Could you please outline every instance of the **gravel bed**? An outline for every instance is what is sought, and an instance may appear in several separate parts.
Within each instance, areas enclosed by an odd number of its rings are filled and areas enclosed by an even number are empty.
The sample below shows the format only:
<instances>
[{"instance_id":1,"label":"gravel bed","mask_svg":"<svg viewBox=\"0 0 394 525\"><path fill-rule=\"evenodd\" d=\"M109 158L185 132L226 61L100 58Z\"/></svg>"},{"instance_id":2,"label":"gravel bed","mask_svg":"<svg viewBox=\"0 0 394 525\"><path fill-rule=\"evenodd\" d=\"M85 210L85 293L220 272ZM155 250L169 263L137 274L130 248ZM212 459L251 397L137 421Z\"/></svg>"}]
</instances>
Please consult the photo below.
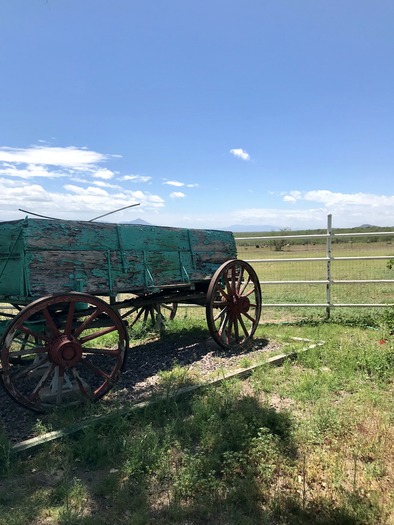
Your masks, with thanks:
<instances>
[{"instance_id":1,"label":"gravel bed","mask_svg":"<svg viewBox=\"0 0 394 525\"><path fill-rule=\"evenodd\" d=\"M178 336L166 336L160 339L152 339L141 345L130 348L125 369L119 380L113 388L99 403L104 403L109 410L114 406L133 403L147 399L157 391L159 379L158 372L170 370L176 365L188 368L191 374L195 373L200 381L211 377L215 372L224 370L228 371L240 368L239 361L246 357L255 360L265 353L280 352L280 346L276 343L270 342L264 339L257 339L251 348L243 349L241 353L225 351L216 345L205 333L200 336L183 334ZM21 406L12 399L1 385L0 390L0 429L11 442L15 443L35 436L37 432L36 428L42 424L46 426L51 424L53 416L49 414L43 415L33 412Z\"/></svg>"}]
</instances>

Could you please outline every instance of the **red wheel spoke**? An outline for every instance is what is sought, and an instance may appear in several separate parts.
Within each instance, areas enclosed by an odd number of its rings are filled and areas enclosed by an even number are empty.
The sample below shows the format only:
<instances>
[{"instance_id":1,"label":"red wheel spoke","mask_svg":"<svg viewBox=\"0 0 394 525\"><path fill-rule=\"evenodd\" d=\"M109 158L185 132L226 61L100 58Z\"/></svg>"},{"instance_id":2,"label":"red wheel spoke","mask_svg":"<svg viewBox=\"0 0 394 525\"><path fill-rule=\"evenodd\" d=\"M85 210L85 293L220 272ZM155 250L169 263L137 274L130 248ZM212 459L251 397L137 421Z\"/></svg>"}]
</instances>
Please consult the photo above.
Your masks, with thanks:
<instances>
[{"instance_id":1,"label":"red wheel spoke","mask_svg":"<svg viewBox=\"0 0 394 525\"><path fill-rule=\"evenodd\" d=\"M225 307L221 309L221 310L213 319L215 322L220 318L224 316L228 310L228 308L226 305Z\"/></svg>"},{"instance_id":2,"label":"red wheel spoke","mask_svg":"<svg viewBox=\"0 0 394 525\"><path fill-rule=\"evenodd\" d=\"M231 287L232 295L235 295L236 293L236 266L232 266L231 269Z\"/></svg>"},{"instance_id":3,"label":"red wheel spoke","mask_svg":"<svg viewBox=\"0 0 394 525\"><path fill-rule=\"evenodd\" d=\"M235 340L238 342L240 339L239 334L239 330L238 323L239 319L237 318L238 319L234 319L234 330Z\"/></svg>"},{"instance_id":4,"label":"red wheel spoke","mask_svg":"<svg viewBox=\"0 0 394 525\"><path fill-rule=\"evenodd\" d=\"M84 397L86 397L90 399L93 399L93 397L91 393L85 388L85 383L79 375L75 368L72 369L73 377L74 377L76 381L80 391Z\"/></svg>"},{"instance_id":5,"label":"red wheel spoke","mask_svg":"<svg viewBox=\"0 0 394 525\"><path fill-rule=\"evenodd\" d=\"M107 380L109 380L111 376L106 373L102 370L93 365L89 359L83 358L81 362L82 365L92 371L97 375L101 377L103 377Z\"/></svg>"},{"instance_id":6,"label":"red wheel spoke","mask_svg":"<svg viewBox=\"0 0 394 525\"><path fill-rule=\"evenodd\" d=\"M219 301L215 301L211 304L216 308L219 308L226 307L230 304L229 302Z\"/></svg>"},{"instance_id":7,"label":"red wheel spoke","mask_svg":"<svg viewBox=\"0 0 394 525\"><path fill-rule=\"evenodd\" d=\"M243 313L242 315L246 317L252 322L254 322L252 323L256 322L256 318L251 316L251 315L247 313Z\"/></svg>"},{"instance_id":8,"label":"red wheel spoke","mask_svg":"<svg viewBox=\"0 0 394 525\"><path fill-rule=\"evenodd\" d=\"M56 393L56 404L58 405L62 404L63 394L64 374L65 370L63 366L60 366L56 367L55 372L58 371L57 377L52 379L57 383L52 385L53 388Z\"/></svg>"},{"instance_id":9,"label":"red wheel spoke","mask_svg":"<svg viewBox=\"0 0 394 525\"><path fill-rule=\"evenodd\" d=\"M53 318L46 307L45 309L44 307L43 312L44 316L46 320L46 323L52 333L52 337L59 336L60 332L55 323Z\"/></svg>"},{"instance_id":10,"label":"red wheel spoke","mask_svg":"<svg viewBox=\"0 0 394 525\"><path fill-rule=\"evenodd\" d=\"M149 307L145 307L143 308L144 316L144 320L143 318L144 323L146 323L148 319L149 313Z\"/></svg>"},{"instance_id":11,"label":"red wheel spoke","mask_svg":"<svg viewBox=\"0 0 394 525\"><path fill-rule=\"evenodd\" d=\"M9 358L18 357L33 355L42 354L47 352L47 348L45 347L32 347L30 348L18 351L10 351L9 356L11 357Z\"/></svg>"},{"instance_id":12,"label":"red wheel spoke","mask_svg":"<svg viewBox=\"0 0 394 525\"><path fill-rule=\"evenodd\" d=\"M233 293L231 283L229 278L228 275L224 275L223 277L227 291L227 297L230 297ZM223 291L224 293L224 290Z\"/></svg>"},{"instance_id":13,"label":"red wheel spoke","mask_svg":"<svg viewBox=\"0 0 394 525\"><path fill-rule=\"evenodd\" d=\"M217 290L218 294L219 294L223 297L224 297L226 301L229 301L231 296L231 294L226 293L224 289L225 288L218 288Z\"/></svg>"},{"instance_id":14,"label":"red wheel spoke","mask_svg":"<svg viewBox=\"0 0 394 525\"><path fill-rule=\"evenodd\" d=\"M245 297L248 297L254 293L255 292L255 288L253 287L251 290L246 293L245 293L241 296Z\"/></svg>"},{"instance_id":15,"label":"red wheel spoke","mask_svg":"<svg viewBox=\"0 0 394 525\"><path fill-rule=\"evenodd\" d=\"M138 321L144 312L144 309L142 308L140 309L139 309L137 314L132 324L132 326Z\"/></svg>"},{"instance_id":16,"label":"red wheel spoke","mask_svg":"<svg viewBox=\"0 0 394 525\"><path fill-rule=\"evenodd\" d=\"M238 294L242 295L242 291L240 291L241 289L244 272L244 268L241 267L237 281L237 284L236 289ZM249 279L250 281L250 278Z\"/></svg>"},{"instance_id":17,"label":"red wheel spoke","mask_svg":"<svg viewBox=\"0 0 394 525\"><path fill-rule=\"evenodd\" d=\"M53 371L55 367L53 363L49 365L46 371L43 375L41 379L36 386L32 392L30 396L31 400L37 397L39 391L43 386L45 382Z\"/></svg>"},{"instance_id":18,"label":"red wheel spoke","mask_svg":"<svg viewBox=\"0 0 394 525\"><path fill-rule=\"evenodd\" d=\"M44 333L39 333L32 330L26 326L22 324L23 325L18 326L18 330L22 331L23 332L29 336L33 337L39 340L41 340L47 342L50 340L50 337L45 335Z\"/></svg>"},{"instance_id":19,"label":"red wheel spoke","mask_svg":"<svg viewBox=\"0 0 394 525\"><path fill-rule=\"evenodd\" d=\"M234 320L232 316L228 316L228 327L227 331L228 337L227 343L228 342L231 340L232 329L234 325Z\"/></svg>"},{"instance_id":20,"label":"red wheel spoke","mask_svg":"<svg viewBox=\"0 0 394 525\"><path fill-rule=\"evenodd\" d=\"M71 302L69 305L69 309L68 312L65 326L64 330L64 334L69 335L71 335L72 330L72 326L75 310L75 302Z\"/></svg>"},{"instance_id":21,"label":"red wheel spoke","mask_svg":"<svg viewBox=\"0 0 394 525\"><path fill-rule=\"evenodd\" d=\"M30 364L26 366L21 370L14 374L12 374L12 379L15 380L28 375L31 372L37 369L48 361L48 357L46 357L35 363Z\"/></svg>"},{"instance_id":22,"label":"red wheel spoke","mask_svg":"<svg viewBox=\"0 0 394 525\"><path fill-rule=\"evenodd\" d=\"M218 330L218 333L221 334L223 333L227 325L229 319L227 314L222 316L223 317Z\"/></svg>"},{"instance_id":23,"label":"red wheel spoke","mask_svg":"<svg viewBox=\"0 0 394 525\"><path fill-rule=\"evenodd\" d=\"M239 322L242 328L245 335L245 336L249 336L250 335L248 329L246 327L242 318L242 316L239 317Z\"/></svg>"},{"instance_id":24,"label":"red wheel spoke","mask_svg":"<svg viewBox=\"0 0 394 525\"><path fill-rule=\"evenodd\" d=\"M124 319L126 318L138 310L138 308L137 307L133 307L133 308L127 311L123 314L121 316L122 319ZM140 314L138 314L137 317L138 318Z\"/></svg>"},{"instance_id":25,"label":"red wheel spoke","mask_svg":"<svg viewBox=\"0 0 394 525\"><path fill-rule=\"evenodd\" d=\"M74 337L79 337L82 332L96 319L101 312L98 307L94 310L94 311L88 318L84 320L80 326L76 329L74 333Z\"/></svg>"},{"instance_id":26,"label":"red wheel spoke","mask_svg":"<svg viewBox=\"0 0 394 525\"><path fill-rule=\"evenodd\" d=\"M247 287L251 281L250 276L248 276L248 279L242 283L241 282L242 287L240 289L239 294L242 295L243 295ZM253 289L254 291L254 286Z\"/></svg>"},{"instance_id":27,"label":"red wheel spoke","mask_svg":"<svg viewBox=\"0 0 394 525\"><path fill-rule=\"evenodd\" d=\"M83 344L87 342L98 338L102 336L117 330L116 326L111 326L98 331L91 334L89 334L83 337L80 337L79 341Z\"/></svg>"},{"instance_id":28,"label":"red wheel spoke","mask_svg":"<svg viewBox=\"0 0 394 525\"><path fill-rule=\"evenodd\" d=\"M101 356L99 355L106 356L117 356L119 353L119 349L117 348L113 350L105 348L93 348L83 347L83 353L86 354L96 355Z\"/></svg>"}]
</instances>

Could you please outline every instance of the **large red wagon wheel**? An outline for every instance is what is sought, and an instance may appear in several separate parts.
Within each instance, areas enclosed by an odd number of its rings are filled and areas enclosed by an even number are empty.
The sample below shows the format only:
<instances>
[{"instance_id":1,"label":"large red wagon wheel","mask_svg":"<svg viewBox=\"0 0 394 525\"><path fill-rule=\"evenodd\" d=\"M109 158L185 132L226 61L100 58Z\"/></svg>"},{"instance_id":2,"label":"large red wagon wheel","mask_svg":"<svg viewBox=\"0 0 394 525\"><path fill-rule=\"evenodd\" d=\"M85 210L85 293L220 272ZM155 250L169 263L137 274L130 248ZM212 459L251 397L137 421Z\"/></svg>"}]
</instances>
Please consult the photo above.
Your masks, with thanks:
<instances>
[{"instance_id":1,"label":"large red wagon wheel","mask_svg":"<svg viewBox=\"0 0 394 525\"><path fill-rule=\"evenodd\" d=\"M8 325L0 344L3 382L8 392L21 404L31 409L41 412L59 405L77 404L84 400L96 401L109 391L116 380L124 364L128 347L128 335L122 319L107 303L96 297L81 293L71 292L46 297L36 300L20 311Z\"/></svg>"},{"instance_id":2,"label":"large red wagon wheel","mask_svg":"<svg viewBox=\"0 0 394 525\"><path fill-rule=\"evenodd\" d=\"M252 267L244 261L238 260L232 260L225 263L218 268L211 280L207 293L206 314L208 327L213 338L219 345L225 348L235 347L243 344L250 340L258 325L261 312L261 291L259 281L256 273Z\"/></svg>"}]
</instances>

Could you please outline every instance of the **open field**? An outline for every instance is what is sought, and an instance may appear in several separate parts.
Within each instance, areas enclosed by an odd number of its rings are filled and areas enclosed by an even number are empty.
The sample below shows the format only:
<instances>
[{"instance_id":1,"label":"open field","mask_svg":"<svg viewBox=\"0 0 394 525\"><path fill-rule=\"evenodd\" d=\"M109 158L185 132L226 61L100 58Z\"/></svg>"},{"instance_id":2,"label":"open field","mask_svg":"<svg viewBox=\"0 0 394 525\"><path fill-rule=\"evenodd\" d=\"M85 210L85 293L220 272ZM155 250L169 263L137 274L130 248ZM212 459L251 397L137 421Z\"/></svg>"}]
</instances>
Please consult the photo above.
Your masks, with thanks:
<instances>
[{"instance_id":1,"label":"open field","mask_svg":"<svg viewBox=\"0 0 394 525\"><path fill-rule=\"evenodd\" d=\"M0 412L0 525L394 525L394 411L393 406L394 308L335 308L327 321L324 308L264 308L254 343L237 355L224 351L212 343L202 307L180 308L174 320L168 322L162 335L138 324L130 331L131 349L124 377L99 404L61 410L43 416L25 411L4 397ZM325 261L290 262L291 257L325 257L325 245L286 245L281 252L252 245L239 247L238 256L244 260L290 258L285 262L252 263L261 280L325 280ZM10 434L4 419L12 417L28 423L29 434L37 436L98 416L112 414L140 399L153 402L125 417L118 414L99 424L88 425L77 433L18 455L11 446L18 436ZM333 285L332 302L361 303L394 303L394 283L352 284ZM263 284L263 302L325 302L325 284ZM394 279L394 269L389 269L386 260L332 261L332 279ZM338 243L333 246L333 256L391 255L394 251L389 243ZM180 397L173 397L183 386L196 385L254 365L259 365L249 378L228 380ZM265 365L267 357L281 352L298 354L275 368ZM102 341L109 349L113 343L109 333Z\"/></svg>"},{"instance_id":2,"label":"open field","mask_svg":"<svg viewBox=\"0 0 394 525\"><path fill-rule=\"evenodd\" d=\"M291 261L292 258L309 258L326 257L326 248L324 244L291 244L285 247L280 251L274 251L273 246L257 247L258 240L248 246L238 244L238 257L246 260L267 259L287 259L279 262L252 262L253 266L261 281L322 281L326 279L327 265L326 261ZM336 283L331 285L331 302L335 304L358 304L362 303L373 304L394 304L394 283ZM279 303L326 303L326 284L272 284L264 283L262 287L264 304ZM331 261L331 280L381 280L394 279L394 269L388 268L388 260L384 259L376 260L343 260ZM394 246L385 242L358 242L356 243L334 243L332 247L332 257L387 256L394 256ZM309 315L305 308L296 310L298 316ZM317 314L324 315L324 308L316 309ZM276 309L276 318L280 318Z\"/></svg>"}]
</instances>

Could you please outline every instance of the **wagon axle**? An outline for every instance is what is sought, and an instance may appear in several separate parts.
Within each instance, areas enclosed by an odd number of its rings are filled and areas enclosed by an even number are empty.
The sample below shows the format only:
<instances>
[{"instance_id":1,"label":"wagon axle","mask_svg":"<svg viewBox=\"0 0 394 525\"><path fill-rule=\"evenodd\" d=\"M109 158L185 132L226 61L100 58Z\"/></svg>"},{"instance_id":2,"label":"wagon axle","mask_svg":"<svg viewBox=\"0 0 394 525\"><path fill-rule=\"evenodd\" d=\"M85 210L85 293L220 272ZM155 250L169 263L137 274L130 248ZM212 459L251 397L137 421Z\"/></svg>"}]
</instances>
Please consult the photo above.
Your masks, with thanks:
<instances>
[{"instance_id":1,"label":"wagon axle","mask_svg":"<svg viewBox=\"0 0 394 525\"><path fill-rule=\"evenodd\" d=\"M75 337L68 335L62 335L48 344L48 353L50 361L56 365L64 367L67 369L76 366L81 361L83 354L83 349L81 344Z\"/></svg>"}]
</instances>

